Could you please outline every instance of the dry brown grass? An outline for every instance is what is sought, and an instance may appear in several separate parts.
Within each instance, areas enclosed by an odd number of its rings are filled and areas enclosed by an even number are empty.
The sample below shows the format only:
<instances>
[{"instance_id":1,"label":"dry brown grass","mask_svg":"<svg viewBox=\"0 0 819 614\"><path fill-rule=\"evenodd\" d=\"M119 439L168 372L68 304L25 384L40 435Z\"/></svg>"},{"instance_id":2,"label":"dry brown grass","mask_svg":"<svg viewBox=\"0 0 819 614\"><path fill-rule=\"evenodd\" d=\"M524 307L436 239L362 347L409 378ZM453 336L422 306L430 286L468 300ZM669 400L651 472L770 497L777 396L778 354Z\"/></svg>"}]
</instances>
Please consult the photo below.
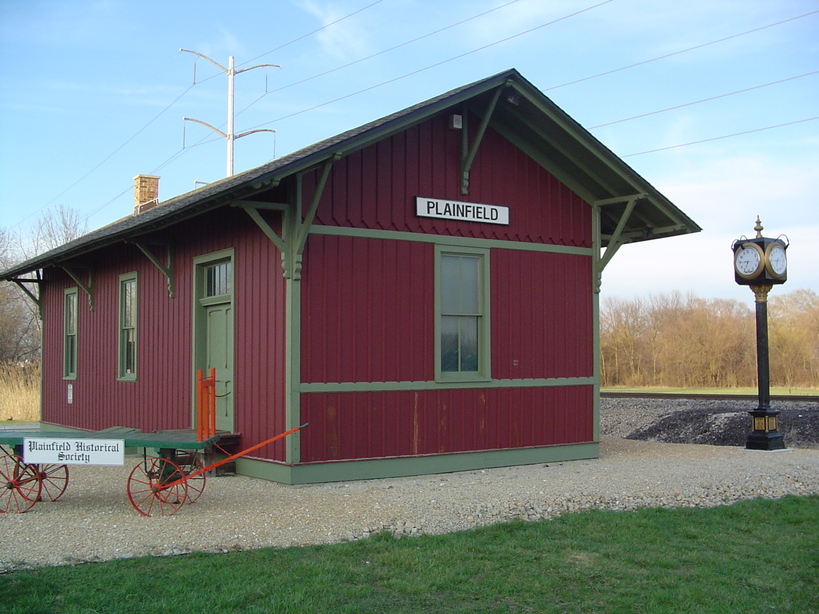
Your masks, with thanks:
<instances>
[{"instance_id":1,"label":"dry brown grass","mask_svg":"<svg viewBox=\"0 0 819 614\"><path fill-rule=\"evenodd\" d=\"M3 364L0 367L0 422L11 420L28 421L35 422L40 420L40 371L39 364L34 364L23 366Z\"/></svg>"}]
</instances>

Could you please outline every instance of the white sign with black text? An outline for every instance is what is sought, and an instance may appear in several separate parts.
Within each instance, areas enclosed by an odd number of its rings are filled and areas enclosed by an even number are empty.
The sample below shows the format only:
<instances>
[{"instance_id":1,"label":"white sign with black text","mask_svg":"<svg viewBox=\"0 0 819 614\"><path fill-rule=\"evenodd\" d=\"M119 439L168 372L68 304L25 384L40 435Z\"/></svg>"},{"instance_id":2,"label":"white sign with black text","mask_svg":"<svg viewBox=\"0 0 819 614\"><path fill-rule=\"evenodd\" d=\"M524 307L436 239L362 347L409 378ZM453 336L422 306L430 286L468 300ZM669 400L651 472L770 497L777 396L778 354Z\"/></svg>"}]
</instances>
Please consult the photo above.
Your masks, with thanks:
<instances>
[{"instance_id":1,"label":"white sign with black text","mask_svg":"<svg viewBox=\"0 0 819 614\"><path fill-rule=\"evenodd\" d=\"M101 465L124 465L124 440L118 439L44 438L24 438L24 461L28 464L51 464L80 465L84 464Z\"/></svg>"},{"instance_id":2,"label":"white sign with black text","mask_svg":"<svg viewBox=\"0 0 819 614\"><path fill-rule=\"evenodd\" d=\"M496 205L482 204L421 197L416 197L416 212L418 216L504 225L509 225L509 207Z\"/></svg>"}]
</instances>

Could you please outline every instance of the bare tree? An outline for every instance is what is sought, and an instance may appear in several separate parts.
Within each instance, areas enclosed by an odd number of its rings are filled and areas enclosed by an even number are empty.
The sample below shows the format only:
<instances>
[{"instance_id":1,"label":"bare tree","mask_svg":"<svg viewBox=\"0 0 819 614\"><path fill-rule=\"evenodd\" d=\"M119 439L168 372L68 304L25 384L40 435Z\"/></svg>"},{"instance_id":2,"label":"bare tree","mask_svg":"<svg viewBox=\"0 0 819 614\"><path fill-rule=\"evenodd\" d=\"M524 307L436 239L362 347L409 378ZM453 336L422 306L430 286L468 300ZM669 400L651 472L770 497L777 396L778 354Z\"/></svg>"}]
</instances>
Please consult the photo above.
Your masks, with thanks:
<instances>
[{"instance_id":1,"label":"bare tree","mask_svg":"<svg viewBox=\"0 0 819 614\"><path fill-rule=\"evenodd\" d=\"M27 235L15 234L7 229L0 229L0 269L5 270L17 263L64 244L84 234L87 229L87 222L82 220L78 211L61 205L54 211L49 211L43 214ZM0 362L21 362L37 358L39 353L41 338L41 333L38 309L16 284L3 281L0 285ZM33 293L37 294L37 288L29 288Z\"/></svg>"},{"instance_id":2,"label":"bare tree","mask_svg":"<svg viewBox=\"0 0 819 614\"><path fill-rule=\"evenodd\" d=\"M788 387L799 386L816 386L819 381L819 296L811 290L801 289L783 295L771 296L769 300L769 337L771 364L771 380Z\"/></svg>"}]
</instances>

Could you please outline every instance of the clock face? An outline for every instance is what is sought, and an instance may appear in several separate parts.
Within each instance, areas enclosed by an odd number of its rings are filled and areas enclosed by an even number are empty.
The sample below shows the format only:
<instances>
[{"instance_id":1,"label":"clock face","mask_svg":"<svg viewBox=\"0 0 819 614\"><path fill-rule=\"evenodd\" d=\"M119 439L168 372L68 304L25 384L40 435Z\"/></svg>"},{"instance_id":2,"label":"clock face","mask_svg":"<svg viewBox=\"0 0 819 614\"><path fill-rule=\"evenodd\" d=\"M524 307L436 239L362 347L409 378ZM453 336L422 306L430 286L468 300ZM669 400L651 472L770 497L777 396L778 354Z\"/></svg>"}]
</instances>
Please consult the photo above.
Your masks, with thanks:
<instances>
[{"instance_id":1,"label":"clock face","mask_svg":"<svg viewBox=\"0 0 819 614\"><path fill-rule=\"evenodd\" d=\"M787 258L785 249L781 244L774 243L768 248L767 261L769 272L775 277L782 277L786 271L787 267Z\"/></svg>"},{"instance_id":2,"label":"clock face","mask_svg":"<svg viewBox=\"0 0 819 614\"><path fill-rule=\"evenodd\" d=\"M746 244L736 251L735 256L735 268L737 273L742 277L748 279L755 277L761 272L763 261L763 254L761 249L754 244Z\"/></svg>"}]
</instances>

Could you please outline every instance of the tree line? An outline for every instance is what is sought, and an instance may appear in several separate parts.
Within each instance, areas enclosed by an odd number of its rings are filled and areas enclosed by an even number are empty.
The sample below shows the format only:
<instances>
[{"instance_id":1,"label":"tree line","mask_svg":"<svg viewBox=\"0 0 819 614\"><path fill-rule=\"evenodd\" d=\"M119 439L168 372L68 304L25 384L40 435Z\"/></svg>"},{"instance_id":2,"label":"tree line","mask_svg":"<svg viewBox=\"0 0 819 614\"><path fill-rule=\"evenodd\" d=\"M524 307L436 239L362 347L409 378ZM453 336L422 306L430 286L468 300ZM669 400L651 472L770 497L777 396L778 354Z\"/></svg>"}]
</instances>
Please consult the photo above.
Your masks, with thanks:
<instances>
[{"instance_id":1,"label":"tree line","mask_svg":"<svg viewBox=\"0 0 819 614\"><path fill-rule=\"evenodd\" d=\"M737 300L697 298L693 294L674 293L628 300L609 298L604 301L600 312L601 350L601 382L603 386L722 387L752 387L756 385L756 333L754 310ZM819 387L819 297L814 291L801 289L782 294L775 291L769 295L769 354L772 385L788 387ZM19 364L39 359L41 329L36 307L14 283L0 283L0 363ZM87 226L75 209L59 207L42 215L27 234L0 229L0 270L77 238L86 232Z\"/></svg>"},{"instance_id":2,"label":"tree line","mask_svg":"<svg viewBox=\"0 0 819 614\"><path fill-rule=\"evenodd\" d=\"M698 298L692 294L674 293L628 300L613 298L604 300L600 316L601 342L601 382L603 386L714 387L753 387L757 385L756 347L756 323L754 309L736 300ZM768 302L769 361L771 385L787 387L819 387L819 296L812 290L800 289L783 294L770 293Z\"/></svg>"}]
</instances>

